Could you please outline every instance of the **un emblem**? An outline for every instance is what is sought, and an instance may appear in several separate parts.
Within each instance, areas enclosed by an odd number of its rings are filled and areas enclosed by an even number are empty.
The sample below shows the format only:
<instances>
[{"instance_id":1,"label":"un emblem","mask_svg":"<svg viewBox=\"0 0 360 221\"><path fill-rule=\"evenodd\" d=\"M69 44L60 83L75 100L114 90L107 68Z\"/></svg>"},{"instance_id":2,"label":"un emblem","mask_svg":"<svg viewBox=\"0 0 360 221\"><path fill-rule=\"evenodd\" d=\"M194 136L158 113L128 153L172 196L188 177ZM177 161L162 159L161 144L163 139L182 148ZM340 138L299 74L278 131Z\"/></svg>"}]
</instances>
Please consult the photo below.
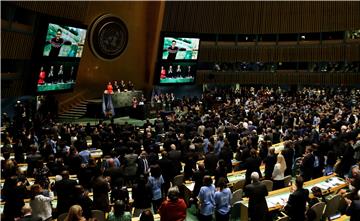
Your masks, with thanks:
<instances>
[{"instance_id":1,"label":"un emblem","mask_svg":"<svg viewBox=\"0 0 360 221\"><path fill-rule=\"evenodd\" d=\"M109 14L105 14L96 19L91 26L90 31L90 45L91 49L96 56L101 59L106 60L111 60L115 59L120 56L125 49L127 45L128 41L128 31L126 26L124 22L119 18L113 15Z\"/></svg>"}]
</instances>

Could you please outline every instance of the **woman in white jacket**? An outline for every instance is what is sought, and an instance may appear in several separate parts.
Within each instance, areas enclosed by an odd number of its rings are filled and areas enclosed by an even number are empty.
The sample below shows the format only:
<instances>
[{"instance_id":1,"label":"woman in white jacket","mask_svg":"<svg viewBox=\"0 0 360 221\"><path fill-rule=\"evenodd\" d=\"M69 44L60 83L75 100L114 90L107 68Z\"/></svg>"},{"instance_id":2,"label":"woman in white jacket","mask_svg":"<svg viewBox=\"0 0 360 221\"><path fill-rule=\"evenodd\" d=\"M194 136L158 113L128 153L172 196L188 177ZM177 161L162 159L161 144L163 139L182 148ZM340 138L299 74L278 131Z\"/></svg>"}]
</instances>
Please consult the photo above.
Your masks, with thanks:
<instances>
[{"instance_id":1,"label":"woman in white jacket","mask_svg":"<svg viewBox=\"0 0 360 221\"><path fill-rule=\"evenodd\" d=\"M272 172L273 186L273 190L276 190L284 187L284 173L287 167L286 166L286 162L284 157L280 152L277 157L277 162L274 167L273 174Z\"/></svg>"},{"instance_id":2,"label":"woman in white jacket","mask_svg":"<svg viewBox=\"0 0 360 221\"><path fill-rule=\"evenodd\" d=\"M44 221L46 221L51 220L52 216L52 210L51 201L53 198L53 192L49 192L49 197L45 196L42 194L43 190L41 186L39 184L35 184L31 186L31 190L32 198L31 196L30 206L32 210L32 213L35 218L40 218Z\"/></svg>"}]
</instances>

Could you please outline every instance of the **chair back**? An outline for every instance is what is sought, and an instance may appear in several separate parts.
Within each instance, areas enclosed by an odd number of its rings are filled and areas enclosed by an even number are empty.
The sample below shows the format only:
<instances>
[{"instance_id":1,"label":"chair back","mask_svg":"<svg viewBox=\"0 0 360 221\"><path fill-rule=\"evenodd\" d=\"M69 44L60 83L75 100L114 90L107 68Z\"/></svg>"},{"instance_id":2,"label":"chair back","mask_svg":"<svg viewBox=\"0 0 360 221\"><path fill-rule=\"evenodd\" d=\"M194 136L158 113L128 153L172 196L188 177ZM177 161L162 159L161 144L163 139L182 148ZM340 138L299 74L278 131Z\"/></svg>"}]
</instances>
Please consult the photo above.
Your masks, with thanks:
<instances>
[{"instance_id":1,"label":"chair back","mask_svg":"<svg viewBox=\"0 0 360 221\"><path fill-rule=\"evenodd\" d=\"M183 185L184 181L184 175L180 174L180 175L175 176L173 180L173 186L179 186Z\"/></svg>"},{"instance_id":2,"label":"chair back","mask_svg":"<svg viewBox=\"0 0 360 221\"><path fill-rule=\"evenodd\" d=\"M286 215L281 217L280 217L275 221L288 221L289 219L290 218Z\"/></svg>"},{"instance_id":3,"label":"chair back","mask_svg":"<svg viewBox=\"0 0 360 221\"><path fill-rule=\"evenodd\" d=\"M265 184L266 188L267 188L268 192L272 191L273 187L273 181L269 180L264 180L260 181L264 184Z\"/></svg>"},{"instance_id":4,"label":"chair back","mask_svg":"<svg viewBox=\"0 0 360 221\"><path fill-rule=\"evenodd\" d=\"M233 195L231 201L231 205L235 205L233 204L235 203L242 200L243 190L244 189L239 189L237 190L233 193Z\"/></svg>"},{"instance_id":5,"label":"chair back","mask_svg":"<svg viewBox=\"0 0 360 221\"><path fill-rule=\"evenodd\" d=\"M233 186L232 191L235 192L236 190L243 189L245 185L246 180L244 179L242 179L238 181L233 184Z\"/></svg>"},{"instance_id":6,"label":"chair back","mask_svg":"<svg viewBox=\"0 0 360 221\"><path fill-rule=\"evenodd\" d=\"M326 204L327 203L322 202L318 202L309 209L313 210L316 215L315 219L312 221L320 221L323 215Z\"/></svg>"},{"instance_id":7,"label":"chair back","mask_svg":"<svg viewBox=\"0 0 360 221\"><path fill-rule=\"evenodd\" d=\"M92 210L91 212L92 218L96 219L98 221L103 221L107 220L105 218L105 213L103 211L99 210Z\"/></svg>"},{"instance_id":8,"label":"chair back","mask_svg":"<svg viewBox=\"0 0 360 221\"><path fill-rule=\"evenodd\" d=\"M230 212L230 220L233 221L239 221L240 219L240 217L241 213L240 215L241 207L241 202L237 201L239 202L235 202L232 206Z\"/></svg>"},{"instance_id":9,"label":"chair back","mask_svg":"<svg viewBox=\"0 0 360 221\"><path fill-rule=\"evenodd\" d=\"M284 187L286 187L290 186L290 184L292 177L291 175L287 175L289 176L285 176L284 179Z\"/></svg>"},{"instance_id":10,"label":"chair back","mask_svg":"<svg viewBox=\"0 0 360 221\"><path fill-rule=\"evenodd\" d=\"M337 213L338 210L341 197L340 195L335 195L330 199L328 200L326 204L326 208L324 214L324 215L327 219L328 217L333 215Z\"/></svg>"},{"instance_id":11,"label":"chair back","mask_svg":"<svg viewBox=\"0 0 360 221\"><path fill-rule=\"evenodd\" d=\"M63 213L59 215L57 219L57 221L64 221L68 213Z\"/></svg>"}]
</instances>

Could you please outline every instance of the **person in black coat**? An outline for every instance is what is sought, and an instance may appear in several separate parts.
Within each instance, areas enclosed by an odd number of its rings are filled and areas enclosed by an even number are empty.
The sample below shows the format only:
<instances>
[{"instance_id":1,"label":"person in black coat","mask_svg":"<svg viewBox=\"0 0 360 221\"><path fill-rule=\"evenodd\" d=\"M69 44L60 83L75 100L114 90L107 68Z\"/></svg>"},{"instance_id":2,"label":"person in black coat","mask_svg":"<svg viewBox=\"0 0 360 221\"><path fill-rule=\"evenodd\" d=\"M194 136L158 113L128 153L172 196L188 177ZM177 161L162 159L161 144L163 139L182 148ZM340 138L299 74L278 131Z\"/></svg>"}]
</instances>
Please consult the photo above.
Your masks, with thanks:
<instances>
[{"instance_id":1,"label":"person in black coat","mask_svg":"<svg viewBox=\"0 0 360 221\"><path fill-rule=\"evenodd\" d=\"M108 194L110 190L111 190L110 185L106 178L105 178L101 175L94 180L93 187L93 193L94 209L98 210L102 210L104 212L108 212L110 211L109 202L109 198Z\"/></svg>"},{"instance_id":2,"label":"person in black coat","mask_svg":"<svg viewBox=\"0 0 360 221\"><path fill-rule=\"evenodd\" d=\"M346 198L345 199L348 205L346 212L346 215L350 216L350 221L356 221L360 220L360 189L357 193L357 195L358 199L352 201Z\"/></svg>"},{"instance_id":3,"label":"person in black coat","mask_svg":"<svg viewBox=\"0 0 360 221\"><path fill-rule=\"evenodd\" d=\"M75 187L77 185L77 181L69 179L69 171L63 171L61 175L62 176L62 180L56 181L54 187L55 191L57 195L57 213L60 214L68 212L70 207L75 204L74 203Z\"/></svg>"},{"instance_id":4,"label":"person in black coat","mask_svg":"<svg viewBox=\"0 0 360 221\"><path fill-rule=\"evenodd\" d=\"M132 197L134 201L133 204L134 208L135 208L133 216L135 217L140 215L141 211L142 211L148 208L151 208L152 196L152 192L151 187L147 183L147 179L144 175L140 175L138 180L136 184L132 187Z\"/></svg>"},{"instance_id":5,"label":"person in black coat","mask_svg":"<svg viewBox=\"0 0 360 221\"><path fill-rule=\"evenodd\" d=\"M285 210L290 218L291 221L301 221L305 220L306 203L309 201L309 192L308 190L303 188L304 179L300 176L299 175L296 179L296 190L291 194L290 194L289 198L285 207Z\"/></svg>"},{"instance_id":6,"label":"person in black coat","mask_svg":"<svg viewBox=\"0 0 360 221\"><path fill-rule=\"evenodd\" d=\"M215 173L217 165L218 160L218 156L215 154L213 145L210 142L208 145L208 152L205 156L204 162L206 170L208 171L210 175L215 175Z\"/></svg>"},{"instance_id":7,"label":"person in black coat","mask_svg":"<svg viewBox=\"0 0 360 221\"><path fill-rule=\"evenodd\" d=\"M23 217L18 220L21 221L40 221L43 220L39 217L34 217L32 214L32 210L30 206L28 205L24 205L21 210L21 211L23 215Z\"/></svg>"},{"instance_id":8,"label":"person in black coat","mask_svg":"<svg viewBox=\"0 0 360 221\"><path fill-rule=\"evenodd\" d=\"M181 151L176 149L176 145L174 144L172 144L170 145L171 151L168 152L168 158L172 161L174 170L175 176L180 174L182 169L181 161L180 161L182 156Z\"/></svg>"},{"instance_id":9,"label":"person in black coat","mask_svg":"<svg viewBox=\"0 0 360 221\"><path fill-rule=\"evenodd\" d=\"M91 210L93 210L94 209L93 202L89 196L88 197L88 192L84 190L84 187L80 185L76 185L75 188L74 204L80 205L83 210L83 215L87 220L92 217Z\"/></svg>"},{"instance_id":10,"label":"person in black coat","mask_svg":"<svg viewBox=\"0 0 360 221\"><path fill-rule=\"evenodd\" d=\"M270 146L268 154L264 160L265 166L265 179L267 180L271 180L272 178L272 172L273 174L274 167L277 161L277 155L275 153L275 148Z\"/></svg>"},{"instance_id":11,"label":"person in black coat","mask_svg":"<svg viewBox=\"0 0 360 221\"><path fill-rule=\"evenodd\" d=\"M292 171L294 158L295 154L294 145L291 141L286 141L284 144L284 150L282 151L282 155L284 156L286 164L286 169L284 173L285 176L292 175Z\"/></svg>"},{"instance_id":12,"label":"person in black coat","mask_svg":"<svg viewBox=\"0 0 360 221\"><path fill-rule=\"evenodd\" d=\"M166 193L170 186L170 183L173 179L175 175L174 170L173 172L172 162L168 157L168 153L165 151L164 150L161 154L162 157L161 158L159 161L159 165L161 169L162 177L163 175L164 182L163 186Z\"/></svg>"},{"instance_id":13,"label":"person in black coat","mask_svg":"<svg viewBox=\"0 0 360 221\"><path fill-rule=\"evenodd\" d=\"M246 176L246 180L245 184L249 184L251 181L251 177L252 172L257 172L261 178L262 176L260 171L261 159L258 155L256 150L255 149L251 149L250 152L250 157L249 157L245 160Z\"/></svg>"},{"instance_id":14,"label":"person in black coat","mask_svg":"<svg viewBox=\"0 0 360 221\"><path fill-rule=\"evenodd\" d=\"M249 217L252 221L265 221L268 214L268 209L265 197L269 194L266 187L264 183L259 182L259 175L257 172L253 172L252 171L251 176L252 183L247 185L244 187L244 191L245 195L249 197L248 211Z\"/></svg>"},{"instance_id":15,"label":"person in black coat","mask_svg":"<svg viewBox=\"0 0 360 221\"><path fill-rule=\"evenodd\" d=\"M309 181L311 178L313 174L314 170L314 166L315 158L313 154L313 150L312 150L311 146L307 146L305 151L305 155L302 160L300 167L301 175L303 177L304 181Z\"/></svg>"}]
</instances>

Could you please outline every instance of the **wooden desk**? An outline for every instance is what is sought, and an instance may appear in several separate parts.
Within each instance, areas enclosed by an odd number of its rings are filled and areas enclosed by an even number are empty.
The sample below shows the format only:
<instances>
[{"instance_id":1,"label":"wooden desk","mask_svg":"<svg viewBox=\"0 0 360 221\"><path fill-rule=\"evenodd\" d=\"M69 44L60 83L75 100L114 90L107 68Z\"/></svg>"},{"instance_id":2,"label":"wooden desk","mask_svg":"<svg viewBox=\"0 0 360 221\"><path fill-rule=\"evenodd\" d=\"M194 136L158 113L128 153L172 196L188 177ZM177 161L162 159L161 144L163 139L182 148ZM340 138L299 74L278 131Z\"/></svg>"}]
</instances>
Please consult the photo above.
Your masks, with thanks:
<instances>
[{"instance_id":1,"label":"wooden desk","mask_svg":"<svg viewBox=\"0 0 360 221\"><path fill-rule=\"evenodd\" d=\"M275 153L278 154L283 150L284 150L284 142L280 142L280 143L275 144L270 147L276 148L275 149Z\"/></svg>"},{"instance_id":2,"label":"wooden desk","mask_svg":"<svg viewBox=\"0 0 360 221\"><path fill-rule=\"evenodd\" d=\"M246 170L242 170L240 171L232 172L227 174L227 177L229 181L229 186L231 186L235 183L241 180L245 180ZM185 188L186 186L188 190L193 191L193 190L195 183L194 181L185 181L184 186L185 184ZM260 166L260 170L264 177L265 167L266 166ZM214 177L211 178L214 179Z\"/></svg>"},{"instance_id":3,"label":"wooden desk","mask_svg":"<svg viewBox=\"0 0 360 221\"><path fill-rule=\"evenodd\" d=\"M344 215L343 214L340 218L332 220L335 221L350 221L350 216Z\"/></svg>"},{"instance_id":4,"label":"wooden desk","mask_svg":"<svg viewBox=\"0 0 360 221\"><path fill-rule=\"evenodd\" d=\"M338 177L334 174L329 176L325 176L312 180L308 181L304 183L304 188L310 190L310 198L314 196L311 193L311 188L315 186L320 187L324 195L335 192L349 185L342 178ZM270 211L279 210L285 206L290 194L291 187L286 187L281 189L269 192L269 194L266 198L267 204ZM241 202L241 210L240 208L241 216L241 220L248 220L248 198L244 198Z\"/></svg>"}]
</instances>

